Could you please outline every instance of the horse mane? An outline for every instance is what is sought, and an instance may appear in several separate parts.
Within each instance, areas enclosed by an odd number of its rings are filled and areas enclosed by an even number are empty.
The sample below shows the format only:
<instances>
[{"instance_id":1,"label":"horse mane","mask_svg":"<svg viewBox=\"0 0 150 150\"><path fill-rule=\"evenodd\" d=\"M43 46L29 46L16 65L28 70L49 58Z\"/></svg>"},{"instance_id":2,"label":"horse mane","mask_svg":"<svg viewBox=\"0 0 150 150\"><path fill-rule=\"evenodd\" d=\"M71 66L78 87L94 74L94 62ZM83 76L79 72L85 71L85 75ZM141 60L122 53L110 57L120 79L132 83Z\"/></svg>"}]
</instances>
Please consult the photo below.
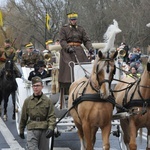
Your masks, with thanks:
<instances>
[{"instance_id":1,"label":"horse mane","mask_svg":"<svg viewBox=\"0 0 150 150\"><path fill-rule=\"evenodd\" d=\"M109 26L103 37L104 39L105 44L106 42L106 46L105 46L103 50L102 48L102 52L106 52L110 50L110 51L113 50L114 46L114 43L116 34L120 33L121 31L122 30L118 27L118 23L114 18L113 23L114 24L109 25Z\"/></svg>"}]
</instances>

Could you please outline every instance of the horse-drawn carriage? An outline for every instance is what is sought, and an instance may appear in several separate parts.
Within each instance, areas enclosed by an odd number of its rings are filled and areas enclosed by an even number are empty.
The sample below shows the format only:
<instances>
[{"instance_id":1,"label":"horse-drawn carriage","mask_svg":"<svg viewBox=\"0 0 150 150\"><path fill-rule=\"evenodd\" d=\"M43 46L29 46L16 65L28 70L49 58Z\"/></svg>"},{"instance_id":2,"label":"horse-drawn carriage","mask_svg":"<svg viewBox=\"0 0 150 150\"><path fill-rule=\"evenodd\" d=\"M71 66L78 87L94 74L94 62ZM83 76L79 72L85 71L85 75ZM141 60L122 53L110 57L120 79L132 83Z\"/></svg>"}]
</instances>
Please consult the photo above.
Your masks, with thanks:
<instances>
[{"instance_id":1,"label":"horse-drawn carriage","mask_svg":"<svg viewBox=\"0 0 150 150\"><path fill-rule=\"evenodd\" d=\"M52 78L50 77L43 79L44 87L43 92L49 96L54 102L56 111L57 121L57 128L64 132L69 131L74 127L75 131L78 129L81 145L81 150L93 150L96 139L95 136L98 129L101 128L102 132L103 148L105 150L110 150L109 138L111 131L111 125L116 126L116 131L113 131L113 134L119 138L119 143L122 150L130 149L132 150L136 150L135 138L137 134L137 130L142 127L148 127L148 141L147 150L150 150L149 143L149 121L146 121L149 115L149 105L150 77L150 57L148 60L147 65L143 74L141 78L136 80L121 81L121 85L117 83L120 78L120 69L118 66L118 61L114 58L118 55L114 50L114 45L111 43L114 43L115 35L121 31L116 24L116 29L110 34L108 39L107 44L101 44L105 47L103 50L98 52L97 56L93 63L87 64L74 64L74 70L72 76L74 79L73 83L70 88L69 94L68 105L67 105L65 99L63 102L63 109L59 109L59 105L60 101L59 97L59 93L55 94L51 94L51 90ZM22 79L18 78L16 79L18 84L18 89L16 93L16 110L17 108L16 117L16 126L18 131L19 124L22 106L25 98L32 93L31 83L27 79L28 74L33 69L27 68L22 68L23 75ZM140 99L144 100L135 106L131 103L129 107L125 107L119 100L124 99L122 98L126 98L126 103L123 101L127 106L129 100L135 98L136 102ZM114 107L116 107L121 113L114 114ZM115 91L111 88L113 84L117 84ZM85 77L85 71L91 73ZM71 116L66 114L67 111L70 111ZM53 146L53 142L50 143L51 150ZM123 137L122 127L125 132ZM121 127L119 120L117 119L121 119ZM144 120L144 125L140 122ZM127 124L124 127L124 121ZM116 96L114 98L112 93ZM52 70L57 68L53 67ZM134 120L138 120L135 123ZM61 128L62 126L67 128ZM139 123L139 118L141 119ZM139 124L139 126L135 125ZM72 73L72 67L71 70Z\"/></svg>"}]
</instances>

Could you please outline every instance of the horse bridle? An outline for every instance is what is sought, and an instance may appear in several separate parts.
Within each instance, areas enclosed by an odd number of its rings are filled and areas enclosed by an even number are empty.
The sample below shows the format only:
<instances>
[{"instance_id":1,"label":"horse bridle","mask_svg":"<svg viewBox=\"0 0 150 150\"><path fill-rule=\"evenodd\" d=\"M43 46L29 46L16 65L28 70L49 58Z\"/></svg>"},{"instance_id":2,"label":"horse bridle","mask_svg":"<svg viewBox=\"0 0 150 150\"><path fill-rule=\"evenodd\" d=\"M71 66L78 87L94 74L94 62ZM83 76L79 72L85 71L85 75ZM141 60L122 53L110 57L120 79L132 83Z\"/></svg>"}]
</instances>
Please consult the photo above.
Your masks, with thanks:
<instances>
[{"instance_id":1,"label":"horse bridle","mask_svg":"<svg viewBox=\"0 0 150 150\"><path fill-rule=\"evenodd\" d=\"M111 80L105 79L101 81L100 81L98 77L99 71L98 72L99 66L97 62L96 70L95 75L96 73L96 79L98 82L98 87L94 86L92 81L93 80L89 79L91 87L93 87L91 88L97 92L99 92L99 90L103 83L104 83L108 82L110 86L111 81L112 83L113 77ZM98 62L102 61L106 61L107 63L107 65L106 72L109 73L109 69L110 65L109 67L109 61L113 61L111 60L113 59L109 58L109 52L107 52L107 58L101 59L98 60Z\"/></svg>"}]
</instances>

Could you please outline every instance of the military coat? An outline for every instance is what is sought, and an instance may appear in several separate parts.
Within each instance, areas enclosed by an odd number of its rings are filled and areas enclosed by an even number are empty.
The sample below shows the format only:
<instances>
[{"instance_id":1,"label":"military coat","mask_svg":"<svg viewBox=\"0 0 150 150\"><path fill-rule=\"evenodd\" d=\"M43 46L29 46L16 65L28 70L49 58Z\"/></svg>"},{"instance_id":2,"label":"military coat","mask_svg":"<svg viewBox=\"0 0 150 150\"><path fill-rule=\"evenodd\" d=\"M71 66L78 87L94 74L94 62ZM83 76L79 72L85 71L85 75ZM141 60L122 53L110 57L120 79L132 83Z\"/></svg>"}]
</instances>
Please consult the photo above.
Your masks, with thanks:
<instances>
[{"instance_id":1,"label":"military coat","mask_svg":"<svg viewBox=\"0 0 150 150\"><path fill-rule=\"evenodd\" d=\"M77 62L76 58L75 57L74 53L67 53L67 49L70 47L73 47L75 51L75 55L76 54L79 61L80 62L89 62L89 59L88 59L84 50L82 47L83 46L70 46L69 43L72 42L83 44L88 50L92 48L92 46L91 42L84 29L84 28L78 25L74 26L72 26L69 24L63 26L60 31L60 44L62 48L62 50L60 52L60 61L59 72L59 76L58 81L61 83L71 83L71 74L70 69L68 65L68 64L70 61Z\"/></svg>"},{"instance_id":2,"label":"military coat","mask_svg":"<svg viewBox=\"0 0 150 150\"><path fill-rule=\"evenodd\" d=\"M41 58L42 57L38 54L40 53L35 52L31 52L31 53L26 52L22 54L21 65L23 67L25 66L29 67L33 67L35 63L36 64Z\"/></svg>"},{"instance_id":3,"label":"military coat","mask_svg":"<svg viewBox=\"0 0 150 150\"><path fill-rule=\"evenodd\" d=\"M13 53L15 54L15 57L13 59L15 62L17 59L17 55L16 50L12 47L8 47L4 48L0 48L0 70L3 68L6 60L5 54L5 52L8 57Z\"/></svg>"}]
</instances>

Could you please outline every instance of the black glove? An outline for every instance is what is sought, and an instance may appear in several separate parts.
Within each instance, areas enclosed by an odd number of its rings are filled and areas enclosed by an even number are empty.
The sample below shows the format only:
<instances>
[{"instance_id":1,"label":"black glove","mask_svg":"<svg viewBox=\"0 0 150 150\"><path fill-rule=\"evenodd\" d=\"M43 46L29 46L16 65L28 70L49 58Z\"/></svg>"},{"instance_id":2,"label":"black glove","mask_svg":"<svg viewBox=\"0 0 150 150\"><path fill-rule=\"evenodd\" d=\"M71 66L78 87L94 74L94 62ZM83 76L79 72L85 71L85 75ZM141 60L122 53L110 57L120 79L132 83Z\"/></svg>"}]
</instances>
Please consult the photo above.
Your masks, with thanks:
<instances>
[{"instance_id":1,"label":"black glove","mask_svg":"<svg viewBox=\"0 0 150 150\"><path fill-rule=\"evenodd\" d=\"M69 47L67 50L67 53L71 53L75 52L74 48L73 47Z\"/></svg>"},{"instance_id":2,"label":"black glove","mask_svg":"<svg viewBox=\"0 0 150 150\"><path fill-rule=\"evenodd\" d=\"M20 137L21 139L25 139L24 133L20 133Z\"/></svg>"},{"instance_id":3,"label":"black glove","mask_svg":"<svg viewBox=\"0 0 150 150\"><path fill-rule=\"evenodd\" d=\"M54 135L56 138L60 136L61 134L61 132L57 130L57 131L54 132Z\"/></svg>"},{"instance_id":4,"label":"black glove","mask_svg":"<svg viewBox=\"0 0 150 150\"><path fill-rule=\"evenodd\" d=\"M54 131L50 129L49 128L46 132L46 138L48 138L52 137L52 136L54 133Z\"/></svg>"},{"instance_id":5,"label":"black glove","mask_svg":"<svg viewBox=\"0 0 150 150\"><path fill-rule=\"evenodd\" d=\"M94 55L94 49L92 48L90 49L89 50L90 55Z\"/></svg>"}]
</instances>

